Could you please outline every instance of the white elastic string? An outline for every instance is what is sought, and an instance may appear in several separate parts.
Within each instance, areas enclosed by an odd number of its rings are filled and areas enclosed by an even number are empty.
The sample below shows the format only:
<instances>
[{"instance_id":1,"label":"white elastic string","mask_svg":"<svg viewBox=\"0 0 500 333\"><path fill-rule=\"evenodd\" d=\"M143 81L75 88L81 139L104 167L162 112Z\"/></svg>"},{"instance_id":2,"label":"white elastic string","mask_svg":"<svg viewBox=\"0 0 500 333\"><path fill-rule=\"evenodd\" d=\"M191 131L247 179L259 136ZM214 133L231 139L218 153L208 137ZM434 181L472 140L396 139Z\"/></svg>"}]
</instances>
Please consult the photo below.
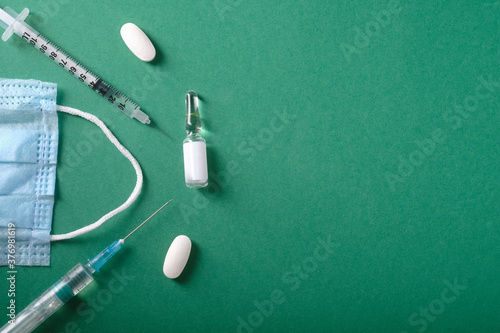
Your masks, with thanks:
<instances>
[{"instance_id":1,"label":"white elastic string","mask_svg":"<svg viewBox=\"0 0 500 333\"><path fill-rule=\"evenodd\" d=\"M95 222L89 225L69 233L57 235L51 235L50 240L52 241L56 241L73 238L91 231L97 228L109 219L129 207L138 197L141 191L143 183L143 174L140 166L137 160L132 155L117 139L100 119L93 115L73 108L57 105L57 111L63 112L74 115L79 116L92 122L99 126L108 138L128 160L132 163L137 175L137 181L134 189L128 199L122 205L108 213Z\"/></svg>"}]
</instances>

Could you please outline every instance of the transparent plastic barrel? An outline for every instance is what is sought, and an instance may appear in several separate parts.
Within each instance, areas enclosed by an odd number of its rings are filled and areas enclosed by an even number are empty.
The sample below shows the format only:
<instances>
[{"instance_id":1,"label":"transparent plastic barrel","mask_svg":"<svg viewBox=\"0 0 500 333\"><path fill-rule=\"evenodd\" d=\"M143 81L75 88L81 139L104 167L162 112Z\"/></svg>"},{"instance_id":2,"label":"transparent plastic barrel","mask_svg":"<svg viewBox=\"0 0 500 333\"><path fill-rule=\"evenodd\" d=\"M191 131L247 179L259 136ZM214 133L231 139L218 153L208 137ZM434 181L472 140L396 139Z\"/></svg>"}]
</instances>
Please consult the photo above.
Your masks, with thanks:
<instances>
[{"instance_id":1,"label":"transparent plastic barrel","mask_svg":"<svg viewBox=\"0 0 500 333\"><path fill-rule=\"evenodd\" d=\"M52 286L17 315L14 323L8 323L0 329L0 333L12 333L17 332L22 333L31 332L55 312L70 299L91 282L93 281L92 275L93 271L88 265L84 266L79 263Z\"/></svg>"}]
</instances>

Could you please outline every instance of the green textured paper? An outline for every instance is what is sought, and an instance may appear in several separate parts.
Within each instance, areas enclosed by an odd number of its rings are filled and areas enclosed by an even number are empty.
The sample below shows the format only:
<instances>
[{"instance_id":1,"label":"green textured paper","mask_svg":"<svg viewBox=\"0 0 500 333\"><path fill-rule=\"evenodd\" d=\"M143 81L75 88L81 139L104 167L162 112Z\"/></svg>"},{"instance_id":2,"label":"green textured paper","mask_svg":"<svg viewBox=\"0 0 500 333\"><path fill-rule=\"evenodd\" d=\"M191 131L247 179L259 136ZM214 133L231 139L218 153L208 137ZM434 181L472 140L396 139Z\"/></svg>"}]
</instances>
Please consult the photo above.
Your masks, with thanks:
<instances>
[{"instance_id":1,"label":"green textured paper","mask_svg":"<svg viewBox=\"0 0 500 333\"><path fill-rule=\"evenodd\" d=\"M125 243L124 249L95 275L96 281L43 324L38 332L500 332L499 283L499 132L500 83L499 54L500 8L498 1L318 1L266 2L235 0L179 1L109 1L27 0L1 3L19 11L27 6L32 12L26 21L138 104L171 138L120 113L104 100L56 66L17 36L0 45L0 77L39 80L58 83L58 104L77 108L100 117L143 166L145 183L141 195L132 207L85 236L52 244L51 267L18 267L15 301L20 311L77 263L82 262L124 236L171 197L174 201ZM60 113L60 143L53 234L65 233L92 223L127 199L137 181L132 166L91 122ZM189 189L184 184L182 145L184 137L184 93L195 89L203 99L201 111L208 148L210 187L201 190ZM161 270L171 240L182 233L190 237L195 245L187 269L178 280L169 280ZM143 63L128 50L119 33L122 24L134 22L148 34L159 52L154 63ZM7 269L3 267L0 288L3 310L8 304Z\"/></svg>"}]
</instances>

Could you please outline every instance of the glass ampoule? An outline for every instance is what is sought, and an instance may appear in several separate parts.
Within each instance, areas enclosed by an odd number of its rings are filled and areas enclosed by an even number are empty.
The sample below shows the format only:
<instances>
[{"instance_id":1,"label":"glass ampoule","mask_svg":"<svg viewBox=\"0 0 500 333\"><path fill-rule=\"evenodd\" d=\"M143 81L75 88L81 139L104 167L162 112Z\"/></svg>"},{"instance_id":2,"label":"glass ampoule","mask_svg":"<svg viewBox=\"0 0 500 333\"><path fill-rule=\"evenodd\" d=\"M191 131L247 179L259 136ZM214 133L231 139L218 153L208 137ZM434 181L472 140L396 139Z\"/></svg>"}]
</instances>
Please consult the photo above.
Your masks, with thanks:
<instances>
[{"instance_id":1,"label":"glass ampoule","mask_svg":"<svg viewBox=\"0 0 500 333\"><path fill-rule=\"evenodd\" d=\"M194 188L201 188L208 185L208 169L207 164L206 141L201 135L202 124L199 109L199 98L195 91L190 91L185 95L186 111L186 118L185 125L187 136L183 143L185 182L187 187Z\"/></svg>"}]
</instances>

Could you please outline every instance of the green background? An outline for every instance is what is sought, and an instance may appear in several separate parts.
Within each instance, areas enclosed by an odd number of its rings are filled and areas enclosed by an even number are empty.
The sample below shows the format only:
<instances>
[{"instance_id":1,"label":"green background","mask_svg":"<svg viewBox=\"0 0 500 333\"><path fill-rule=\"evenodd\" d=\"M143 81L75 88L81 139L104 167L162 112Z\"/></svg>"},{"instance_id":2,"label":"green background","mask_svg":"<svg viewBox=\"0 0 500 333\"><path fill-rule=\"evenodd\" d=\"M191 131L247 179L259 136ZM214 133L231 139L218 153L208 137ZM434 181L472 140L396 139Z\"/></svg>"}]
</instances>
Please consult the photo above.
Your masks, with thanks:
<instances>
[{"instance_id":1,"label":"green background","mask_svg":"<svg viewBox=\"0 0 500 333\"><path fill-rule=\"evenodd\" d=\"M16 301L20 310L78 262L82 262L126 234L171 197L175 201L128 240L124 249L96 277L96 281L40 327L39 332L236 332L242 320L248 332L500 332L499 273L499 136L500 78L499 59L500 4L496 1L347 1L260 2L244 0L167 1L112 1L24 0L21 4L1 2L18 11L27 6L33 14L26 21L136 102L170 137L128 118L16 37L0 45L1 78L38 79L58 83L58 103L98 115L138 160L146 176L142 193L133 206L84 237L52 244L51 267L18 267ZM53 233L63 233L90 224L125 201L136 183L132 166L91 122L60 113L60 143ZM201 190L189 189L184 185L182 143L184 137L184 93L195 89L203 99L201 108L209 154L210 186ZM189 263L181 278L172 281L162 274L163 261L171 241L179 234L189 235L195 245ZM121 25L133 21L150 36L159 54L153 63L142 63L127 49L119 34ZM335 245L329 253L317 248L328 239ZM7 281L1 277L0 292L6 300ZM491 83L480 87L481 77ZM454 293L448 284L461 286Z\"/></svg>"}]
</instances>

